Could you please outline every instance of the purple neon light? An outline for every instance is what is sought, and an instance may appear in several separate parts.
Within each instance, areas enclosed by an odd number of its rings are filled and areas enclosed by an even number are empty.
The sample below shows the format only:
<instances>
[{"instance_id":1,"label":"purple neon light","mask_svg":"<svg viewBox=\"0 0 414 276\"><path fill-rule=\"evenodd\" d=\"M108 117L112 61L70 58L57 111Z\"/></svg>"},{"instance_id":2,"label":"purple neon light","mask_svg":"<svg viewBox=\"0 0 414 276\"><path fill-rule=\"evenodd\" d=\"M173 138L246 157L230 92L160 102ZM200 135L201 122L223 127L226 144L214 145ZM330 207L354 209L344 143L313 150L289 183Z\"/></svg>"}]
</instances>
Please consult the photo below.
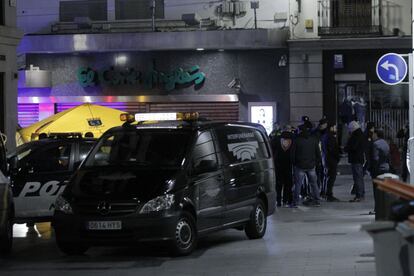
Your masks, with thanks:
<instances>
[{"instance_id":1,"label":"purple neon light","mask_svg":"<svg viewBox=\"0 0 414 276\"><path fill-rule=\"evenodd\" d=\"M128 106L126 103L118 102L99 102L97 103L92 103L94 104L103 106L111 108L116 109L127 112L128 110ZM56 112L58 113L63 111L77 106L83 104L81 103L57 103L56 106Z\"/></svg>"}]
</instances>

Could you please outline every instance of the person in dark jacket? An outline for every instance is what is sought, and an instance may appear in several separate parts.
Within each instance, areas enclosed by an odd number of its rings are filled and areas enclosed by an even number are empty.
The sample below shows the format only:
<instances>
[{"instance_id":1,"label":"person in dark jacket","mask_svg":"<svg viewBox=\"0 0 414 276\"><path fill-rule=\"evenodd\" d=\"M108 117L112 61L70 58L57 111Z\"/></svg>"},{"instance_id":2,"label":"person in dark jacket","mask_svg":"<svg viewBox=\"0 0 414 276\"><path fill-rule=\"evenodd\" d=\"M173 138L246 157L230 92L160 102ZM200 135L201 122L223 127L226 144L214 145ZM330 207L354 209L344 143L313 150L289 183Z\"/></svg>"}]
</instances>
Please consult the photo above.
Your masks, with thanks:
<instances>
[{"instance_id":1,"label":"person in dark jacket","mask_svg":"<svg viewBox=\"0 0 414 276\"><path fill-rule=\"evenodd\" d=\"M397 134L397 138L402 139L403 139L403 149L401 155L401 166L402 164L401 173L402 179L405 183L407 181L408 175L408 169L406 160L407 156L408 143L409 137L409 128L408 124L407 124L404 129L399 130Z\"/></svg>"},{"instance_id":2,"label":"person in dark jacket","mask_svg":"<svg viewBox=\"0 0 414 276\"><path fill-rule=\"evenodd\" d=\"M322 138L324 134L328 131L328 121L325 116L323 118L319 120L319 123L317 127L313 132L313 134L318 140L319 141L321 150L322 150ZM316 164L317 184L321 191L321 196L324 197L326 196L326 191L324 183L324 167L322 163L322 158L318 164Z\"/></svg>"},{"instance_id":3,"label":"person in dark jacket","mask_svg":"<svg viewBox=\"0 0 414 276\"><path fill-rule=\"evenodd\" d=\"M325 174L324 181L324 185L326 188L326 200L329 202L335 202L339 201L333 194L333 187L336 179L337 173L337 169L340 158L340 151L336 136L336 125L330 125L328 129L322 137L321 139L322 145L322 161L324 169Z\"/></svg>"},{"instance_id":4,"label":"person in dark jacket","mask_svg":"<svg viewBox=\"0 0 414 276\"><path fill-rule=\"evenodd\" d=\"M365 153L365 159L366 161L364 165L364 175L366 171L367 171L371 172L372 158L372 153L373 141L372 137L375 130L375 123L373 122L368 122L364 133L366 146Z\"/></svg>"},{"instance_id":5,"label":"person in dark jacket","mask_svg":"<svg viewBox=\"0 0 414 276\"><path fill-rule=\"evenodd\" d=\"M277 206L279 207L283 205L287 206L292 204L292 199L293 173L292 158L293 138L293 134L290 127L285 127L280 136L273 137L271 141L276 173L276 182Z\"/></svg>"},{"instance_id":6,"label":"person in dark jacket","mask_svg":"<svg viewBox=\"0 0 414 276\"><path fill-rule=\"evenodd\" d=\"M365 138L363 133L359 125L356 121L352 121L348 124L348 128L350 135L350 137L344 150L348 153L348 161L351 165L352 172L353 176L355 191L355 198L349 201L352 202L359 202L363 200L365 195L364 175L363 170L363 165L365 161L364 155L365 149Z\"/></svg>"},{"instance_id":7,"label":"person in dark jacket","mask_svg":"<svg viewBox=\"0 0 414 276\"><path fill-rule=\"evenodd\" d=\"M296 207L299 202L299 195L306 175L307 176L309 185L311 189L311 195L310 199L303 202L305 205L314 206L320 206L319 197L319 190L316 181L316 175L315 168L321 157L320 153L319 142L315 137L311 135L305 125L301 125L299 128L299 134L296 139L292 151L292 155L295 175L294 196L292 206Z\"/></svg>"},{"instance_id":8,"label":"person in dark jacket","mask_svg":"<svg viewBox=\"0 0 414 276\"><path fill-rule=\"evenodd\" d=\"M371 176L373 180L378 176L382 174L390 172L390 148L388 144L384 138L384 131L381 129L375 129L372 138L373 142L372 153ZM376 185L373 181L374 203L374 212L377 217L377 203L379 200Z\"/></svg>"},{"instance_id":9,"label":"person in dark jacket","mask_svg":"<svg viewBox=\"0 0 414 276\"><path fill-rule=\"evenodd\" d=\"M384 138L384 131L381 129L376 129L373 135L373 142L372 163L373 161L372 168L372 177L375 178L379 175L390 172L390 147Z\"/></svg>"}]
</instances>

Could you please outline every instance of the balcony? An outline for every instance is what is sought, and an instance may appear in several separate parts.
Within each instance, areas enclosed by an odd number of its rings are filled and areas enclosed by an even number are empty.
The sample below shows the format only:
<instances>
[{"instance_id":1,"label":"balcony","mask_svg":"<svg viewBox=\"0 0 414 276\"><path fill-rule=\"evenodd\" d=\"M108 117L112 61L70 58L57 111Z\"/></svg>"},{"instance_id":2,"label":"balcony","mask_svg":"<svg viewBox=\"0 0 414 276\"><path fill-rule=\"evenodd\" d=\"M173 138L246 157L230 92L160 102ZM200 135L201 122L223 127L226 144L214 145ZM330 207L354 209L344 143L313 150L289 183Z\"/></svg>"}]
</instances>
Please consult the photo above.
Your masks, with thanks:
<instances>
[{"instance_id":1,"label":"balcony","mask_svg":"<svg viewBox=\"0 0 414 276\"><path fill-rule=\"evenodd\" d=\"M343 37L366 37L381 36L382 34L381 19L381 6L379 3L380 0L320 0L318 3L318 21L319 25L318 29L318 33L322 38Z\"/></svg>"}]
</instances>

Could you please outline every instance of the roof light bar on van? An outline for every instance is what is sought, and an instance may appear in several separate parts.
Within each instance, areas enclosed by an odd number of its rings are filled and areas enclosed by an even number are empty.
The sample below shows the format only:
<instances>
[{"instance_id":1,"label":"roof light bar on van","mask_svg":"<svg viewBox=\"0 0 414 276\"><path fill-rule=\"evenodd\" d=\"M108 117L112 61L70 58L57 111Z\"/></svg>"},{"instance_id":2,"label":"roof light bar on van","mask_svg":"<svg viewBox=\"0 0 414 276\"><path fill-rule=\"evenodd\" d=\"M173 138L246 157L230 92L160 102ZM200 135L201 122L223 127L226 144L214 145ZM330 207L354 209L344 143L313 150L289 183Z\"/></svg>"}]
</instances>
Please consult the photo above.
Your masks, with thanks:
<instances>
[{"instance_id":1,"label":"roof light bar on van","mask_svg":"<svg viewBox=\"0 0 414 276\"><path fill-rule=\"evenodd\" d=\"M199 116L198 112L190 112L186 113L178 112L173 112L169 113L136 113L135 116L135 120L138 121L159 121L180 120L185 120L189 121L190 120L196 120L200 117Z\"/></svg>"},{"instance_id":2,"label":"roof light bar on van","mask_svg":"<svg viewBox=\"0 0 414 276\"><path fill-rule=\"evenodd\" d=\"M177 120L177 113L136 113L135 116L135 120L139 122L140 121L160 121L173 120Z\"/></svg>"},{"instance_id":3,"label":"roof light bar on van","mask_svg":"<svg viewBox=\"0 0 414 276\"><path fill-rule=\"evenodd\" d=\"M177 120L194 121L198 120L199 118L199 113L197 112L188 112L184 113L177 113Z\"/></svg>"},{"instance_id":4,"label":"roof light bar on van","mask_svg":"<svg viewBox=\"0 0 414 276\"><path fill-rule=\"evenodd\" d=\"M133 123L135 120L134 115L128 113L124 113L120 115L120 120L128 123Z\"/></svg>"}]
</instances>

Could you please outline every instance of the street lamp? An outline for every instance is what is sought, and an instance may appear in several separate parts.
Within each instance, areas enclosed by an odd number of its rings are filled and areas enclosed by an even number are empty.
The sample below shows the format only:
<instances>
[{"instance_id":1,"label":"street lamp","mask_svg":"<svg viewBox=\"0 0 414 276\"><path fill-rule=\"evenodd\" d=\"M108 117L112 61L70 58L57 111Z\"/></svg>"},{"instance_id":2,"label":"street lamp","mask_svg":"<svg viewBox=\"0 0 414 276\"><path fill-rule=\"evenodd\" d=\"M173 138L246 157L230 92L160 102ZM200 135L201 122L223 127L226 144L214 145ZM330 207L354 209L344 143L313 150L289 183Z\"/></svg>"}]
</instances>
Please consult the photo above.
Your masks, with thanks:
<instances>
[{"instance_id":1,"label":"street lamp","mask_svg":"<svg viewBox=\"0 0 414 276\"><path fill-rule=\"evenodd\" d=\"M254 9L254 24L256 30L257 28L257 15L256 11L259 7L259 1L252 1L250 2L251 6L251 9Z\"/></svg>"}]
</instances>

